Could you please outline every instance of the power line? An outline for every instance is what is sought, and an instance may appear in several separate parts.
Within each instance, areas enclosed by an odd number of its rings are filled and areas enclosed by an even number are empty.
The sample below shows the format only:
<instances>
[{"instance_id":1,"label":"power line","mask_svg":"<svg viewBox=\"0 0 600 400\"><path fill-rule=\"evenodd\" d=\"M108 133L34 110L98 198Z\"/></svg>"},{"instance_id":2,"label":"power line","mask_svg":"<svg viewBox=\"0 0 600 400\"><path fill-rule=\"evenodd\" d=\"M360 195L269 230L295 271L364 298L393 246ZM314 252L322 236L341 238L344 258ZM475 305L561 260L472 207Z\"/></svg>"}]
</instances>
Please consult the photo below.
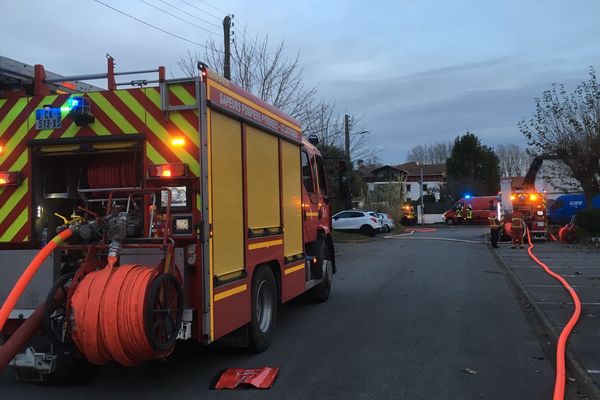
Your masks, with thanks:
<instances>
[{"instance_id":1,"label":"power line","mask_svg":"<svg viewBox=\"0 0 600 400\"><path fill-rule=\"evenodd\" d=\"M185 4L206 14L215 18L219 20L222 20L222 18L200 8L184 0L178 0ZM229 13L223 12L224 14L228 14Z\"/></svg>"},{"instance_id":2,"label":"power line","mask_svg":"<svg viewBox=\"0 0 600 400\"><path fill-rule=\"evenodd\" d=\"M148 2L145 0L139 0L143 3L158 10L179 20L197 28L218 36L223 36L219 34L208 29L193 23L176 15L165 10Z\"/></svg>"},{"instance_id":3,"label":"power line","mask_svg":"<svg viewBox=\"0 0 600 400\"><path fill-rule=\"evenodd\" d=\"M221 26L218 25L208 21L188 12L169 3L164 0L158 0L161 2L175 9L192 17L216 28L221 29Z\"/></svg>"},{"instance_id":4,"label":"power line","mask_svg":"<svg viewBox=\"0 0 600 400\"><path fill-rule=\"evenodd\" d=\"M107 4L99 0L92 0L121 14L126 16L137 21L146 25L152 28L160 31L169 35L177 38L204 48L207 49L209 48L207 46L197 42L188 39L151 24L143 20L131 15L126 13Z\"/></svg>"},{"instance_id":5,"label":"power line","mask_svg":"<svg viewBox=\"0 0 600 400\"><path fill-rule=\"evenodd\" d=\"M215 6L214 6L207 2L203 0L198 0L198 1L207 5L212 8L225 14L229 14L229 13Z\"/></svg>"}]
</instances>

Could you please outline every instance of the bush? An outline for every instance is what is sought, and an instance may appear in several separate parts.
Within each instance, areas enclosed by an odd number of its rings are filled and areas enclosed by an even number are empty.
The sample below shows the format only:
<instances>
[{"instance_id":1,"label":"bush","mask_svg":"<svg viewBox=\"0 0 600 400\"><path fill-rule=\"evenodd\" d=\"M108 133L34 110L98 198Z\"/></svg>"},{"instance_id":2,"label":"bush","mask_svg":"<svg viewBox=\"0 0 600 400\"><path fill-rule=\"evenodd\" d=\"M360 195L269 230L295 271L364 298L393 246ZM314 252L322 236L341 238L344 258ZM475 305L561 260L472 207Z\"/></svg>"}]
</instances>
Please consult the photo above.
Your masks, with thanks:
<instances>
[{"instance_id":1,"label":"bush","mask_svg":"<svg viewBox=\"0 0 600 400\"><path fill-rule=\"evenodd\" d=\"M600 233L600 210L596 209L585 209L577 212L576 224L586 231L593 233Z\"/></svg>"}]
</instances>

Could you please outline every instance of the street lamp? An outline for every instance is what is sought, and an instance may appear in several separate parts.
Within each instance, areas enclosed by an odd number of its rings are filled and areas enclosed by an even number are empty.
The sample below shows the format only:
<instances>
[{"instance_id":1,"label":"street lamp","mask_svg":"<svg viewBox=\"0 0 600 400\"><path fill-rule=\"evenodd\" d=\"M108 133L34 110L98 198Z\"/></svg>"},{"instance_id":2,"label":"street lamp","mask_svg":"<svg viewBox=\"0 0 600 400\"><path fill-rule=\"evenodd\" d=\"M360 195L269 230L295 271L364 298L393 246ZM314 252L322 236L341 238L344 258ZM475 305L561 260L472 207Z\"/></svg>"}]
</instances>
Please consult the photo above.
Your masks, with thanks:
<instances>
[{"instance_id":1,"label":"street lamp","mask_svg":"<svg viewBox=\"0 0 600 400\"><path fill-rule=\"evenodd\" d=\"M351 181L352 169L352 165L350 155L350 137L349 124L350 116L347 114L345 114L344 119L345 145L345 151L348 165L346 169L346 187L347 191L346 196L346 209L352 209ZM369 133L368 129L363 131L351 134L355 135L359 135Z\"/></svg>"}]
</instances>

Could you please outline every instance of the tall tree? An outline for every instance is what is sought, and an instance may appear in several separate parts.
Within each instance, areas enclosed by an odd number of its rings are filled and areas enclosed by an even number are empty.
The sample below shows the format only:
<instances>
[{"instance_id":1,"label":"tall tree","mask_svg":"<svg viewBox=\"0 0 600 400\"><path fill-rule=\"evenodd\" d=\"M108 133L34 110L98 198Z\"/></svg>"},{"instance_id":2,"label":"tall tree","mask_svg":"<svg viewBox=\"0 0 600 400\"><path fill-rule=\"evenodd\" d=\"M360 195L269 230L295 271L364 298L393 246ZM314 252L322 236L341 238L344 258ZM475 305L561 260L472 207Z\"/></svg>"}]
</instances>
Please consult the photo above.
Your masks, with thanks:
<instances>
[{"instance_id":1,"label":"tall tree","mask_svg":"<svg viewBox=\"0 0 600 400\"><path fill-rule=\"evenodd\" d=\"M498 158L492 149L488 146L482 145L479 139L475 134L467 132L465 135L456 138L454 142L451 154L446 163L448 183L448 189L454 197L459 196L463 193L468 192L477 195L489 195L497 193L499 187L500 171Z\"/></svg>"},{"instance_id":2,"label":"tall tree","mask_svg":"<svg viewBox=\"0 0 600 400\"><path fill-rule=\"evenodd\" d=\"M590 68L588 80L580 83L572 93L568 93L563 85L553 85L552 89L544 91L541 98L535 98L536 108L531 119L521 121L519 127L536 155L556 155L565 164L565 176L575 179L580 185L585 195L587 207L592 208L592 198L600 192L600 85L597 80L595 70Z\"/></svg>"},{"instance_id":3,"label":"tall tree","mask_svg":"<svg viewBox=\"0 0 600 400\"><path fill-rule=\"evenodd\" d=\"M525 149L515 144L508 144L504 145L496 145L495 152L499 159L501 175L504 177L509 177L524 176L526 173L532 161L532 158Z\"/></svg>"},{"instance_id":4,"label":"tall tree","mask_svg":"<svg viewBox=\"0 0 600 400\"><path fill-rule=\"evenodd\" d=\"M447 159L450 157L452 150L452 143L441 142L437 142L433 144L423 145L419 145L412 148L407 157L407 161L417 162L423 164L445 164Z\"/></svg>"}]
</instances>

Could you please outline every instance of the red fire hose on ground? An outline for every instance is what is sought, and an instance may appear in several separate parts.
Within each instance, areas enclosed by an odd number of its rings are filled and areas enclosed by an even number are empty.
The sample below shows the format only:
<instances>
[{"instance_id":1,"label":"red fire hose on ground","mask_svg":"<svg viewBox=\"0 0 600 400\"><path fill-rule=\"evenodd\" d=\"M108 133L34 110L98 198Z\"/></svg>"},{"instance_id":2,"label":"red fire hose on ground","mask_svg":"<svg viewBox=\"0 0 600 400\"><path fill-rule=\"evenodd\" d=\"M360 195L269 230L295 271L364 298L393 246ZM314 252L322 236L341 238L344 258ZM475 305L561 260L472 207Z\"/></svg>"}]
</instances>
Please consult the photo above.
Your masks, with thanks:
<instances>
[{"instance_id":1,"label":"red fire hose on ground","mask_svg":"<svg viewBox=\"0 0 600 400\"><path fill-rule=\"evenodd\" d=\"M556 377L554 391L553 400L564 400L566 375L565 360L566 345L569 335L579 319L581 312L581 302L576 292L563 277L554 272L544 263L535 256L532 251L534 247L531 239L529 230L527 228L527 236L529 245L528 250L529 256L539 265L543 268L546 273L561 283L569 293L575 305L575 309L570 319L560 334L556 350Z\"/></svg>"}]
</instances>

